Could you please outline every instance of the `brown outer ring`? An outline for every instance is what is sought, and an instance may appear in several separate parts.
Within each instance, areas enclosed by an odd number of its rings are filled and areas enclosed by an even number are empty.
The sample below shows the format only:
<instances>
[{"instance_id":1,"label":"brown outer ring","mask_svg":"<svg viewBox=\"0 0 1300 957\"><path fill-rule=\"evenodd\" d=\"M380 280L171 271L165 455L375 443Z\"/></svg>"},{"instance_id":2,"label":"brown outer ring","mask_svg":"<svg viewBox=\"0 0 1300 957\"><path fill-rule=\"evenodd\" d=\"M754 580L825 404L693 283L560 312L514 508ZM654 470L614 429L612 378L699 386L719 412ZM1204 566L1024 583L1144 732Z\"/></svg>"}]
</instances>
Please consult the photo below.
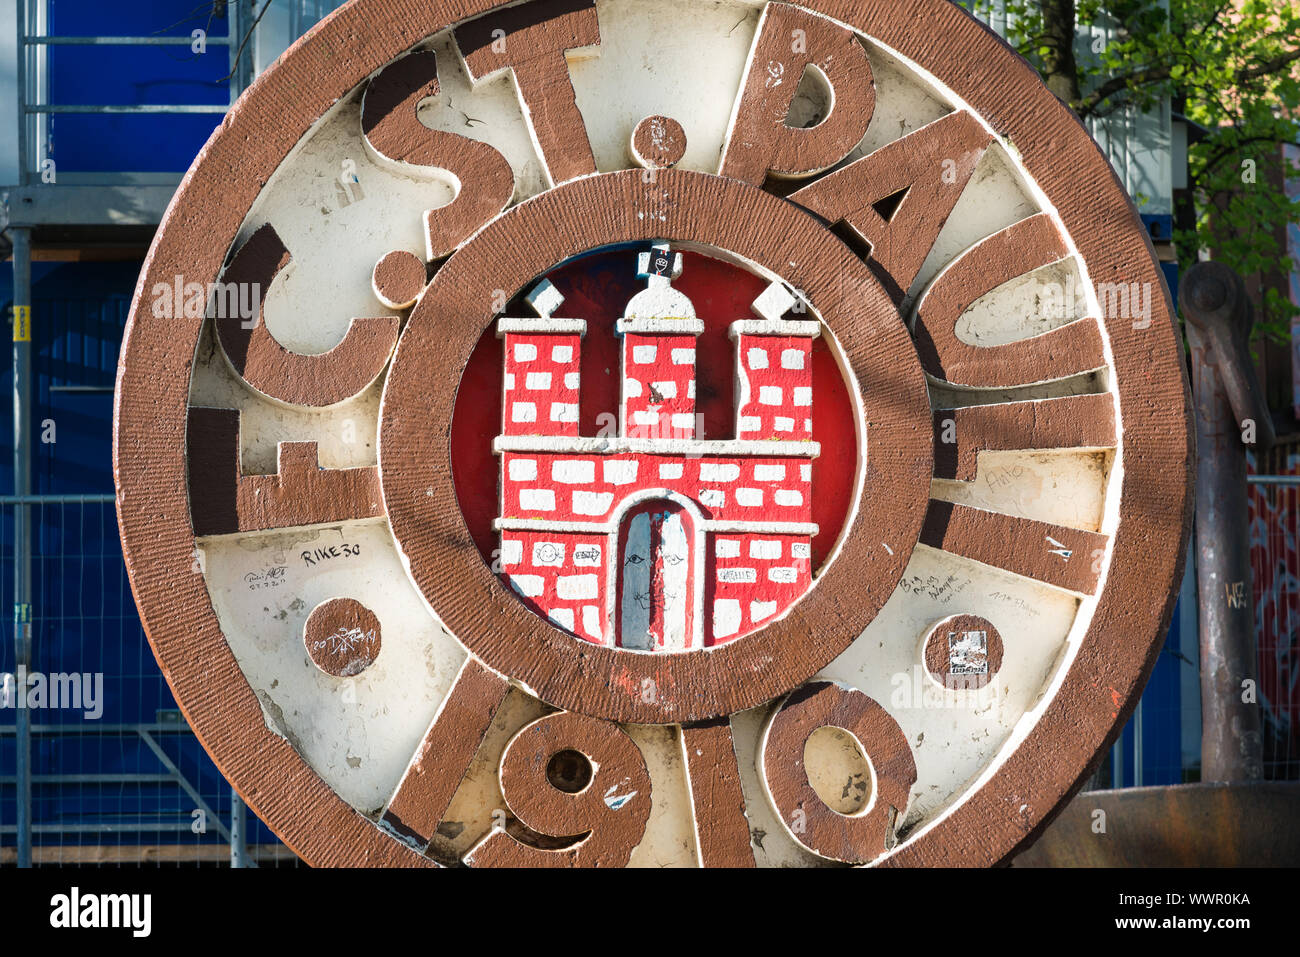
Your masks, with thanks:
<instances>
[{"instance_id":1,"label":"brown outer ring","mask_svg":"<svg viewBox=\"0 0 1300 957\"><path fill-rule=\"evenodd\" d=\"M792 690L832 661L856 640L896 588L921 532L933 473L932 415L919 357L892 301L866 265L805 210L746 183L697 172L663 170L648 184L637 169L572 180L516 206L487 226L453 255L426 289L407 324L385 383L378 446L385 504L392 530L417 585L446 628L489 667L519 682L548 704L602 719L639 724L698 722L754 707ZM839 344L868 431L865 475L859 477L858 508L815 586L779 621L725 645L668 655L627 652L582 641L555 628L520 602L481 558L457 504L450 451L457 384L475 346L495 320L494 290L513 294L569 258L597 247L658 240L722 249L743 257L803 291Z\"/></svg>"},{"instance_id":2,"label":"brown outer ring","mask_svg":"<svg viewBox=\"0 0 1300 957\"><path fill-rule=\"evenodd\" d=\"M303 858L316 865L428 864L344 803L284 740L270 732L219 628L201 575L170 577L192 564L193 542L185 484L184 435L188 389L200 324L192 320L155 321L144 304L144 291L178 274L213 282L257 193L316 119L369 75L428 35L493 8L493 0L356 0L317 25L254 84L226 116L175 193L144 265L123 344L115 400L114 462L123 550L144 626L172 690L203 745L252 809ZM1154 662L1175 601L1172 586L1181 576L1190 521L1193 456L1188 389L1167 295L1157 301L1158 321L1141 331L1122 321L1106 321L1123 429L1122 522L1115 535L1109 580L1062 687L1020 747L978 791L887 859L890 865L989 865L1006 858L1032 839L1083 781L1133 709ZM1074 116L1046 89L1031 68L984 26L948 0L808 0L803 4L869 34L936 76L1016 146L1026 170L1053 202L1094 281L1163 281L1148 237L1113 170ZM1164 588L1164 601L1148 602L1152 583ZM1124 703L1113 711L1111 691Z\"/></svg>"}]
</instances>

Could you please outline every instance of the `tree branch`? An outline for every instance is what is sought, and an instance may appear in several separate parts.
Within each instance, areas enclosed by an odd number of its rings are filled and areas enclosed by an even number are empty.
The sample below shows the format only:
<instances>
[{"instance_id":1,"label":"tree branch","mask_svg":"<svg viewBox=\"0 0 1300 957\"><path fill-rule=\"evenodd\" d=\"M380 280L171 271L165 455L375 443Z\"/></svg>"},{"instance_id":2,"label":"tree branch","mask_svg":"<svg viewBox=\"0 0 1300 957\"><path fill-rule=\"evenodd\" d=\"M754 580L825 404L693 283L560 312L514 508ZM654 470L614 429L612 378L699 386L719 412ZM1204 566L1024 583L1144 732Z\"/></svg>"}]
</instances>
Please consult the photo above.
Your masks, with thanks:
<instances>
[{"instance_id":1,"label":"tree branch","mask_svg":"<svg viewBox=\"0 0 1300 957\"><path fill-rule=\"evenodd\" d=\"M1159 65L1112 77L1087 95L1070 105L1081 118L1085 118L1093 114L1105 100L1133 86L1143 86L1158 83L1170 79L1171 65Z\"/></svg>"},{"instance_id":2,"label":"tree branch","mask_svg":"<svg viewBox=\"0 0 1300 957\"><path fill-rule=\"evenodd\" d=\"M1249 68L1240 69L1237 73L1237 82L1244 82L1273 74L1277 72L1287 65L1300 59L1300 47Z\"/></svg>"},{"instance_id":3,"label":"tree branch","mask_svg":"<svg viewBox=\"0 0 1300 957\"><path fill-rule=\"evenodd\" d=\"M234 56L235 68L218 82L228 82L238 70L238 64L240 60L248 42L273 1L274 0L266 0L261 9L240 40Z\"/></svg>"},{"instance_id":4,"label":"tree branch","mask_svg":"<svg viewBox=\"0 0 1300 957\"><path fill-rule=\"evenodd\" d=\"M1284 145L1293 143L1292 139L1280 136L1260 135L1254 135L1240 140L1230 145L1226 145L1207 158L1203 167L1191 176L1191 181L1197 184L1225 159L1245 146L1254 143L1269 143L1277 145Z\"/></svg>"}]
</instances>

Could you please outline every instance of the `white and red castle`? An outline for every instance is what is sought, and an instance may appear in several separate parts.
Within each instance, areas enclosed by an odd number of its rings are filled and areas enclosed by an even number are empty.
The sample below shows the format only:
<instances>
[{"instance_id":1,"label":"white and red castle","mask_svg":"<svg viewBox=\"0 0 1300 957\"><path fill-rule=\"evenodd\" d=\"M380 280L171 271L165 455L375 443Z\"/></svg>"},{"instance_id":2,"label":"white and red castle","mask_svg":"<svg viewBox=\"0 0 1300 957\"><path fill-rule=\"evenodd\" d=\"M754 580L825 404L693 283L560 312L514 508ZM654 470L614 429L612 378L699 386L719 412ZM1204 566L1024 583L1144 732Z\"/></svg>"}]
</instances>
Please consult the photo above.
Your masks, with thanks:
<instances>
[{"instance_id":1,"label":"white and red castle","mask_svg":"<svg viewBox=\"0 0 1300 957\"><path fill-rule=\"evenodd\" d=\"M586 320L552 317L564 297L545 279L526 297L537 318L500 318L497 336L505 340L503 430L493 445L501 461L500 572L529 606L561 628L595 643L648 652L676 651L717 645L750 632L780 616L811 587L812 460L820 450L812 435L811 347L820 323L781 318L798 300L776 281L752 305L757 318L737 320L729 328L737 349L735 440L697 440L695 405L696 338L705 329L690 300L670 284L681 272L681 256L658 244L639 256L639 274L649 285L629 301L615 328L621 342L620 435L579 437L579 357Z\"/></svg>"}]
</instances>

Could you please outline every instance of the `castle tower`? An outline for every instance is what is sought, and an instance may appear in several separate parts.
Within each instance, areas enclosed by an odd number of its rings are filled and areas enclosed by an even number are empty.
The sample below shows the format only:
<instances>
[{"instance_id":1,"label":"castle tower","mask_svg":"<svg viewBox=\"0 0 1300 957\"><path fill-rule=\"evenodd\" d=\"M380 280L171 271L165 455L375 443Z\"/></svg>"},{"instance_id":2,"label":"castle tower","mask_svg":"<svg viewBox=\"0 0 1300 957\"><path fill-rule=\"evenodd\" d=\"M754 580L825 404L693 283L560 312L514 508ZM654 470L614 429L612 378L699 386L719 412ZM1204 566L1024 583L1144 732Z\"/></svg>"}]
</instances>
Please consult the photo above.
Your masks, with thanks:
<instances>
[{"instance_id":1,"label":"castle tower","mask_svg":"<svg viewBox=\"0 0 1300 957\"><path fill-rule=\"evenodd\" d=\"M620 424L622 434L628 438L693 439L696 435L695 406L696 339L704 330L689 299L670 285L682 272L682 254L672 254L666 244L656 244L649 253L641 253L638 262L638 275L647 280L647 286L627 303L624 316L617 321L616 330L621 339L622 384Z\"/></svg>"},{"instance_id":2,"label":"castle tower","mask_svg":"<svg viewBox=\"0 0 1300 957\"><path fill-rule=\"evenodd\" d=\"M524 297L538 317L497 319L497 334L504 342L502 433L497 440L501 463L500 482L502 514L495 523L502 536L498 560L507 580L526 603L561 628L600 643L607 628L604 607L597 600L606 566L603 559L606 535L557 532L552 520L569 520L581 511L584 498L566 497L565 491L595 471L596 463L581 458L541 454L546 448L579 442L580 346L587 327L585 320L554 317L565 297L545 278ZM502 443L513 444L511 451L499 447Z\"/></svg>"},{"instance_id":3,"label":"castle tower","mask_svg":"<svg viewBox=\"0 0 1300 957\"><path fill-rule=\"evenodd\" d=\"M814 320L787 320L782 317L799 302L781 283L773 283L754 301L752 309L759 318L739 320L731 324L729 332L737 347L736 414L736 439L761 440L810 441L812 434L812 379L811 360L812 340L820 333L820 324Z\"/></svg>"},{"instance_id":4,"label":"castle tower","mask_svg":"<svg viewBox=\"0 0 1300 957\"><path fill-rule=\"evenodd\" d=\"M564 299L550 280L543 280L526 296L526 300L537 313L537 318L502 318L498 320L497 335L504 340L504 409L503 435L578 436L581 339L586 329L585 320L556 318L552 315Z\"/></svg>"}]
</instances>

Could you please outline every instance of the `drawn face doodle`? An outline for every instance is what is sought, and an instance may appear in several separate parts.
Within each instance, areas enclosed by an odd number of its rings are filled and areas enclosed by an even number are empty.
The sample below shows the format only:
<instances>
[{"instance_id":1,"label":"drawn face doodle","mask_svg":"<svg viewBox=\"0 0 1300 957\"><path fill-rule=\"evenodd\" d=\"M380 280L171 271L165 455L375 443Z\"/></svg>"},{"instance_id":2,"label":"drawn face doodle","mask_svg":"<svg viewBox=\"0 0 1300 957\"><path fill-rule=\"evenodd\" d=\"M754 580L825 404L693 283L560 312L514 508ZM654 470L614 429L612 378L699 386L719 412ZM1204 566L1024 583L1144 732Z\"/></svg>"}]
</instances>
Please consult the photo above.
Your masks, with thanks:
<instances>
[{"instance_id":1,"label":"drawn face doodle","mask_svg":"<svg viewBox=\"0 0 1300 957\"><path fill-rule=\"evenodd\" d=\"M270 68L230 112L181 187L150 251L122 351L114 442L120 526L132 584L151 643L189 721L251 808L302 857L316 865L624 866L993 865L1012 857L1069 797L1137 699L1167 626L1186 539L1190 450L1182 356L1157 262L1136 212L1085 130L1008 47L948 0L686 3L667 27L659 0L472 0L459 4L352 0ZM1120 288L1146 290L1143 316L1115 311Z\"/></svg>"}]
</instances>

